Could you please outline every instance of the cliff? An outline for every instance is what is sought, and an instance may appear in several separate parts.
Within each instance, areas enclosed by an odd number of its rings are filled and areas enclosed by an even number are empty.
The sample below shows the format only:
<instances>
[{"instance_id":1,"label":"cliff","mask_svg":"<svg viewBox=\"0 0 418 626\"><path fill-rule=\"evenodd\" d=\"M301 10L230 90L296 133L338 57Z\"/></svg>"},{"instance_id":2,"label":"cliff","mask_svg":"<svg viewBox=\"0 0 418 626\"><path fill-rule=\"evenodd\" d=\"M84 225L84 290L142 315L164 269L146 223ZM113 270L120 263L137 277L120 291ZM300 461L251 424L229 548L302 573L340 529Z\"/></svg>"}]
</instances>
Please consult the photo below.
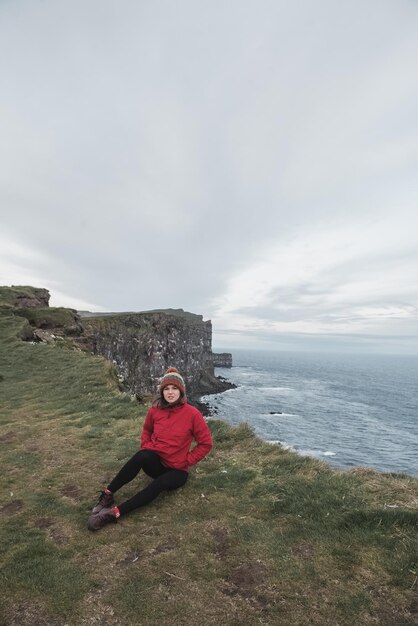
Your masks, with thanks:
<instances>
[{"instance_id":1,"label":"cliff","mask_svg":"<svg viewBox=\"0 0 418 626\"><path fill-rule=\"evenodd\" d=\"M217 367L228 368L232 367L232 354L228 353L213 353L213 363L214 367Z\"/></svg>"},{"instance_id":2,"label":"cliff","mask_svg":"<svg viewBox=\"0 0 418 626\"><path fill-rule=\"evenodd\" d=\"M154 394L159 379L167 367L176 366L185 378L188 396L193 397L204 394L220 392L232 387L230 383L214 376L214 356L212 352L212 324L201 316L178 309L157 310L137 313L108 313L94 314L62 308L49 308L49 291L30 287L0 287L0 306L5 312L24 317L27 321L20 338L37 341L51 342L68 337L79 348L104 357L115 366L123 386L140 397Z\"/></svg>"},{"instance_id":3,"label":"cliff","mask_svg":"<svg viewBox=\"0 0 418 626\"><path fill-rule=\"evenodd\" d=\"M83 318L84 336L90 343L91 350L96 354L102 355L114 364L128 388L141 396L155 393L158 380L167 367L176 366L185 378L188 394L193 395L222 391L231 386L214 376L213 354L211 346L212 338L212 325L210 321L204 321L202 316L178 310L168 310L95 317Z\"/></svg>"}]
</instances>

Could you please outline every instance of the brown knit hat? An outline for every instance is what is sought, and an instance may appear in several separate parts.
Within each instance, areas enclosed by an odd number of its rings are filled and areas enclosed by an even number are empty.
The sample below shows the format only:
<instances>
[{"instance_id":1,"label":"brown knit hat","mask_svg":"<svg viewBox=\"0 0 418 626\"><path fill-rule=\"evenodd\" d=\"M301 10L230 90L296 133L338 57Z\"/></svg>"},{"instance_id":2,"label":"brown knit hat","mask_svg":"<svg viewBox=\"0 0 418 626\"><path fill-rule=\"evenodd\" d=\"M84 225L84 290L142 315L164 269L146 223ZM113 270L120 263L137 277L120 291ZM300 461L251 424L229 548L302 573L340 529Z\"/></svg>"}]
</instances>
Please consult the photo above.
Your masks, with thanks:
<instances>
[{"instance_id":1,"label":"brown knit hat","mask_svg":"<svg viewBox=\"0 0 418 626\"><path fill-rule=\"evenodd\" d=\"M175 385L179 389L182 396L184 396L186 391L185 387L185 383L183 378L175 367L171 367L166 370L164 375L161 379L159 385L159 389L161 393L166 385Z\"/></svg>"}]
</instances>

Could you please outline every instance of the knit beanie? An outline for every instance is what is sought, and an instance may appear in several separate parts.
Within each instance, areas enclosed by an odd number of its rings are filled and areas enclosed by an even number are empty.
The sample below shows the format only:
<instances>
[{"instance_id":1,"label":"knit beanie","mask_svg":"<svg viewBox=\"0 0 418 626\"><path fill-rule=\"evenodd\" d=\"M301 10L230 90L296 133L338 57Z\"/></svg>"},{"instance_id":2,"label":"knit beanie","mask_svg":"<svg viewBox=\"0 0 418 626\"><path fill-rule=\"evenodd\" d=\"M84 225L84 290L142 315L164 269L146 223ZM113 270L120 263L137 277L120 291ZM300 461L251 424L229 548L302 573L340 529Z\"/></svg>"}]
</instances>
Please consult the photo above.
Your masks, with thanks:
<instances>
[{"instance_id":1,"label":"knit beanie","mask_svg":"<svg viewBox=\"0 0 418 626\"><path fill-rule=\"evenodd\" d=\"M159 385L159 389L161 393L166 385L173 385L177 387L180 391L182 396L186 395L185 394L185 384L184 380L176 368L171 367L166 370L164 375L161 379Z\"/></svg>"}]
</instances>

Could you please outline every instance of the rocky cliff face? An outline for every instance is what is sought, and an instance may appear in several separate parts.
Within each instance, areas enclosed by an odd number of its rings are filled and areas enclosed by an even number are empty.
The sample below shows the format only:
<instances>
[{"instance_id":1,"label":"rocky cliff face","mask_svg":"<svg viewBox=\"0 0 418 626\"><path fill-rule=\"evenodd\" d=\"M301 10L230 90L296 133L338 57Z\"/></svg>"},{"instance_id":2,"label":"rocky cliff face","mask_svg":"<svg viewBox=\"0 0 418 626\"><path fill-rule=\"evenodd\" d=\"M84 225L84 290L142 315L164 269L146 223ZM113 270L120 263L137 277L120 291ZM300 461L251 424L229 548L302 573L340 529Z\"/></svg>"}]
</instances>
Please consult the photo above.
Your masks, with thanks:
<instances>
[{"instance_id":1,"label":"rocky cliff face","mask_svg":"<svg viewBox=\"0 0 418 626\"><path fill-rule=\"evenodd\" d=\"M214 376L213 356L211 347L212 335L212 326L210 321L204 321L202 316L178 311L172 312L151 312L115 315L83 319L84 334L89 338L93 352L101 355L113 362L128 387L139 395L155 394L159 379L167 367L176 366L184 377L189 395L225 390L225 385Z\"/></svg>"},{"instance_id":2,"label":"rocky cliff face","mask_svg":"<svg viewBox=\"0 0 418 626\"><path fill-rule=\"evenodd\" d=\"M228 368L232 367L232 354L228 353L213 353L213 363L214 367L217 367Z\"/></svg>"},{"instance_id":3,"label":"rocky cliff face","mask_svg":"<svg viewBox=\"0 0 418 626\"><path fill-rule=\"evenodd\" d=\"M53 342L59 338L70 337L79 348L107 358L114 364L125 387L139 396L155 394L160 377L169 366L176 366L185 378L188 397L223 391L233 386L223 379L215 377L212 347L212 326L210 321L204 321L202 316L185 312L181 309L158 310L139 313L103 314L94 316L84 311L82 316L72 309L48 308L49 294L48 290L29 287L0 287L0 307L9 313L25 317L29 321L22 339Z\"/></svg>"}]
</instances>

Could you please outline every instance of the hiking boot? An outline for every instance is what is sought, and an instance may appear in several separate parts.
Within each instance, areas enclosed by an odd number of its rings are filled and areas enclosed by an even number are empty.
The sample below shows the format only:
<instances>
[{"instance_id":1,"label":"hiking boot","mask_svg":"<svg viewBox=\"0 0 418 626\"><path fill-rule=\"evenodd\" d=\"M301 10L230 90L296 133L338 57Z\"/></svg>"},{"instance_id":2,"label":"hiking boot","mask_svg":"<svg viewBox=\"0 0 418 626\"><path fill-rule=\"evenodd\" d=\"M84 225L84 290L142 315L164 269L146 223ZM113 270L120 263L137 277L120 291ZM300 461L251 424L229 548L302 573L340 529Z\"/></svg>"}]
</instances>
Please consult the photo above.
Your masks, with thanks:
<instances>
[{"instance_id":1,"label":"hiking boot","mask_svg":"<svg viewBox=\"0 0 418 626\"><path fill-rule=\"evenodd\" d=\"M88 521L88 529L94 531L98 530L104 526L109 523L117 523L117 517L116 513L113 508L101 508L98 513L91 515Z\"/></svg>"},{"instance_id":2,"label":"hiking boot","mask_svg":"<svg viewBox=\"0 0 418 626\"><path fill-rule=\"evenodd\" d=\"M97 503L92 510L92 514L96 514L100 512L103 508L109 508L113 506L114 504L114 498L112 493L104 491L102 491L98 501Z\"/></svg>"}]
</instances>

